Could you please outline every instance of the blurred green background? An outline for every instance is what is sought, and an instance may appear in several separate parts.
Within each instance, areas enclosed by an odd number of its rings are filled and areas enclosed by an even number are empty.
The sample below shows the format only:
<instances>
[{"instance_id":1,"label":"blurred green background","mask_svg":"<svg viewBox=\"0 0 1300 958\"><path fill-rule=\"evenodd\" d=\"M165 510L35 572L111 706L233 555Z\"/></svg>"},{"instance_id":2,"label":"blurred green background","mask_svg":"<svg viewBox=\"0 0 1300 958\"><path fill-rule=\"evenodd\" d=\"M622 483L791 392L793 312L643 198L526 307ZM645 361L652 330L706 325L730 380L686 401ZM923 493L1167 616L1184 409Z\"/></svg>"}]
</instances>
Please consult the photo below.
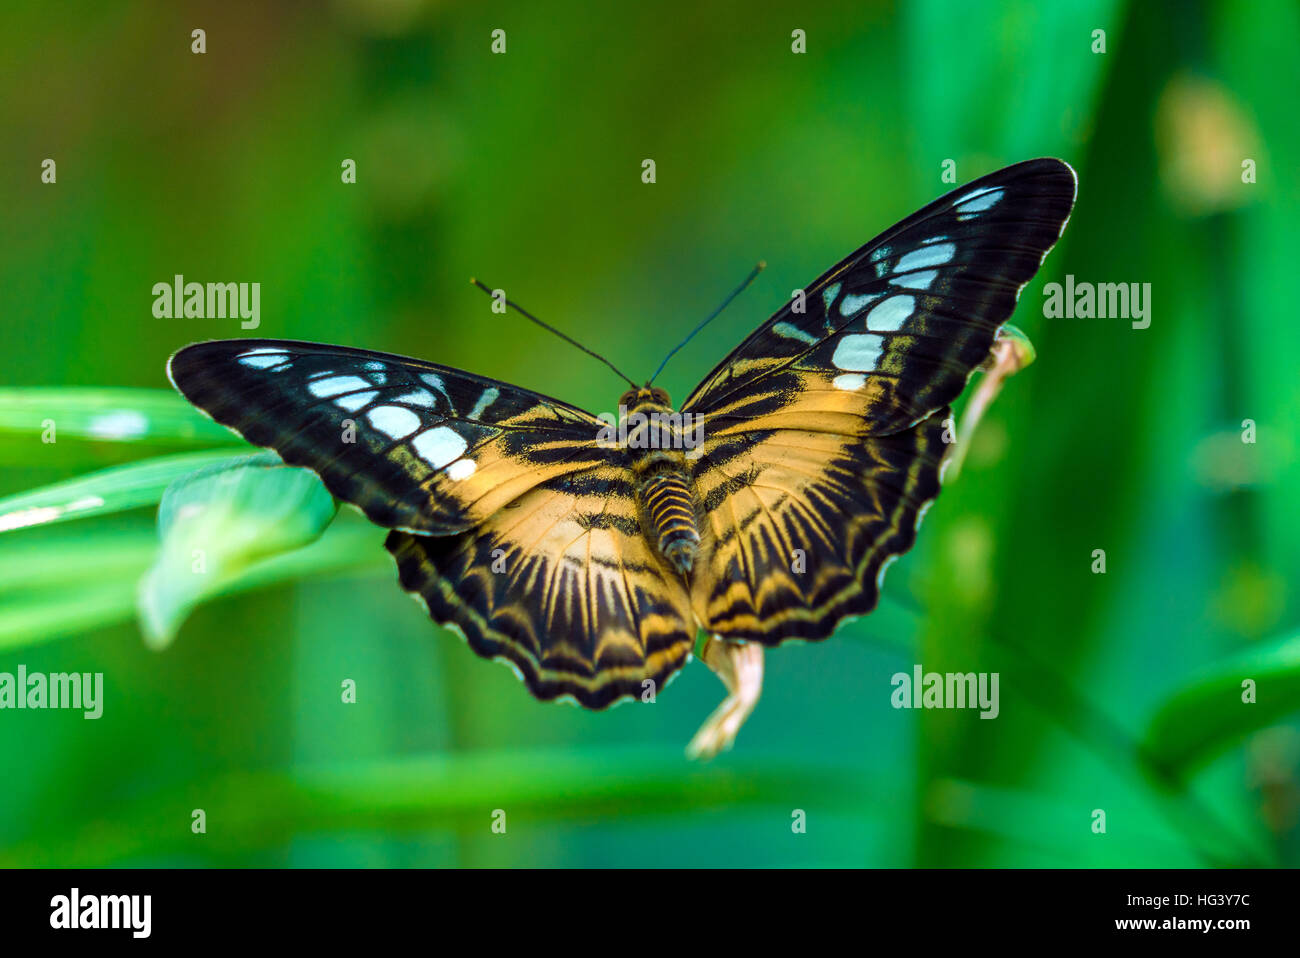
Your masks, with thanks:
<instances>
[{"instance_id":1,"label":"blurred green background","mask_svg":"<svg viewBox=\"0 0 1300 958\"><path fill-rule=\"evenodd\" d=\"M1300 606L1291 587L1300 572L1300 325L1297 321L1300 17L1293 2L687 3L616 5L339 0L333 3L7 3L0 15L0 329L0 517L110 491L80 519L0 531L0 671L103 671L105 713L0 710L0 864L320 866L582 865L1079 866L1294 865L1300 860ZM308 339L416 355L518 383L595 411L614 409L621 385L607 370L514 315L499 316L466 280L474 274L640 377L762 257L770 265L751 290L676 358L659 382L677 399L794 290L889 224L952 187L940 177L950 159L960 182L1038 154L1064 157L1081 177L1075 217L1013 318L1038 346L1038 363L1012 380L981 429L962 474L932 509L916 550L892 568L881 607L824 642L772 651L763 699L732 752L708 765L689 764L681 749L724 691L698 661L652 704L596 713L534 702L508 670L478 659L399 590L381 532L346 509L313 546L249 568L159 650L146 645L136 618L136 588L157 553L156 504L168 477L249 448L204 425L166 391L165 358L188 341L244 335ZM890 676L918 663L931 671L999 671L1002 714L892 709ZM154 318L151 287L179 273L192 280L261 282L261 328L245 333L234 320ZM1151 283L1153 320L1044 319L1042 285L1070 273L1080 281ZM97 470L176 455L152 479L128 468L82 486L40 489ZM1242 679L1258 681L1257 702L1242 704ZM207 53L191 53L192 29L205 29ZM57 161L57 183L41 183L43 159ZM339 701L344 679L357 682L356 704ZM791 53L792 30L806 31L807 53ZM657 161L657 183L641 182L644 158ZM344 159L356 160L357 183L340 182ZM489 52L496 28L506 30L507 53ZM58 442L41 442L45 419L58 423Z\"/></svg>"}]
</instances>

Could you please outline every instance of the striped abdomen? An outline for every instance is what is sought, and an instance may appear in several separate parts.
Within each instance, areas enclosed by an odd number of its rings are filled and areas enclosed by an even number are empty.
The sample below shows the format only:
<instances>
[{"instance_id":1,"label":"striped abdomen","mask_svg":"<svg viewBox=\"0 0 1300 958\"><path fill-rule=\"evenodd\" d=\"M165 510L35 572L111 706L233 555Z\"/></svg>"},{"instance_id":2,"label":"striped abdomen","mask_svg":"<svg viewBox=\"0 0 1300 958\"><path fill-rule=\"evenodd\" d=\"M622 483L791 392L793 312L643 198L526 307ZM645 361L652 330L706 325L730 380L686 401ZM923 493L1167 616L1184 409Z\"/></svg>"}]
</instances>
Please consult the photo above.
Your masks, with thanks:
<instances>
[{"instance_id":1,"label":"striped abdomen","mask_svg":"<svg viewBox=\"0 0 1300 958\"><path fill-rule=\"evenodd\" d=\"M666 392L648 385L627 392L620 401L620 427L626 430L626 441L637 494L649 534L659 552L683 575L690 573L700 540L696 525L696 514L683 450L686 446L681 415L673 411Z\"/></svg>"},{"instance_id":2,"label":"striped abdomen","mask_svg":"<svg viewBox=\"0 0 1300 958\"><path fill-rule=\"evenodd\" d=\"M695 523L695 512L692 497L683 472L669 468L657 470L641 481L638 492L651 526L657 535L657 549L683 574L690 572L699 541L699 536Z\"/></svg>"}]
</instances>

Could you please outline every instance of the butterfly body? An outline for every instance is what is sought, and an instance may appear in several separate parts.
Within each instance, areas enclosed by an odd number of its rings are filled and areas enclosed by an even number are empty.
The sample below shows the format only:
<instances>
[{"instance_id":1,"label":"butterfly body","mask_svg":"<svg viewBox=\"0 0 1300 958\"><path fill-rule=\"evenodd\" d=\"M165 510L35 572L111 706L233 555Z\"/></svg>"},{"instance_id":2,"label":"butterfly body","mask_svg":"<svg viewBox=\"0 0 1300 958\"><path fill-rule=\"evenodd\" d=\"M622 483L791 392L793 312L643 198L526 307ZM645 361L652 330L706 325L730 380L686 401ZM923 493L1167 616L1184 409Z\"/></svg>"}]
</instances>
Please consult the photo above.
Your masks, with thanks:
<instances>
[{"instance_id":1,"label":"butterfly body","mask_svg":"<svg viewBox=\"0 0 1300 958\"><path fill-rule=\"evenodd\" d=\"M666 392L647 385L620 398L620 435L625 435L630 468L635 478L635 491L645 526L660 553L682 576L690 573L700 541L690 475L684 450L692 444L691 436L682 427L682 414L673 409Z\"/></svg>"},{"instance_id":2,"label":"butterfly body","mask_svg":"<svg viewBox=\"0 0 1300 958\"><path fill-rule=\"evenodd\" d=\"M933 201L868 242L804 288L722 360L678 409L653 385L627 391L618 417L600 417L539 393L436 363L362 349L283 340L237 340L197 343L175 353L168 366L172 382L196 406L256 444L274 448L287 463L314 469L331 492L386 529L402 587L421 598L433 620L459 631L478 655L508 661L540 700L569 697L593 709L661 687L690 659L699 627L711 637L703 656L737 698L718 720L724 745L756 701L753 676L761 677L761 650L793 639L824 640L845 620L873 610L887 566L915 543L918 524L937 495L950 437L951 405L988 357L1020 294L1061 234L1074 203L1075 177L1067 163L1045 157L1000 169Z\"/></svg>"}]
</instances>

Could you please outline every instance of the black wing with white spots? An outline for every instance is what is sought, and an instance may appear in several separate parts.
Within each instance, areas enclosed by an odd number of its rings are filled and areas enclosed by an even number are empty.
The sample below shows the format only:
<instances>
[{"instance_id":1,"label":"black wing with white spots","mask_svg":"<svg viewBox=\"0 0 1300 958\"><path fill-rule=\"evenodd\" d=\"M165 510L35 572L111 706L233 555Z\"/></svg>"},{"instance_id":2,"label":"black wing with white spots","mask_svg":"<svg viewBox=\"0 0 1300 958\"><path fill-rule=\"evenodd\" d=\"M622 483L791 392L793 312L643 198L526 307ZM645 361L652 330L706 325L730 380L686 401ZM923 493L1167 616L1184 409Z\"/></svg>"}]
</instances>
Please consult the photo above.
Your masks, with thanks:
<instances>
[{"instance_id":1,"label":"black wing with white spots","mask_svg":"<svg viewBox=\"0 0 1300 958\"><path fill-rule=\"evenodd\" d=\"M987 357L998 329L1010 316L1021 291L1061 235L1075 200L1075 172L1061 160L1046 158L1022 162L988 174L939 198L870 241L822 275L745 340L708 375L682 406L682 411L705 415L713 432L727 424L742 430L803 423L818 415L823 428L883 436L916 425L958 397L972 372Z\"/></svg>"},{"instance_id":2,"label":"black wing with white spots","mask_svg":"<svg viewBox=\"0 0 1300 958\"><path fill-rule=\"evenodd\" d=\"M446 535L471 529L540 483L609 463L611 452L595 444L602 422L576 407L504 383L420 360L359 349L292 341L247 339L198 343L174 354L167 369L175 387L196 406L257 445L273 448L288 463L312 468L336 497L353 504L379 525L422 534Z\"/></svg>"}]
</instances>

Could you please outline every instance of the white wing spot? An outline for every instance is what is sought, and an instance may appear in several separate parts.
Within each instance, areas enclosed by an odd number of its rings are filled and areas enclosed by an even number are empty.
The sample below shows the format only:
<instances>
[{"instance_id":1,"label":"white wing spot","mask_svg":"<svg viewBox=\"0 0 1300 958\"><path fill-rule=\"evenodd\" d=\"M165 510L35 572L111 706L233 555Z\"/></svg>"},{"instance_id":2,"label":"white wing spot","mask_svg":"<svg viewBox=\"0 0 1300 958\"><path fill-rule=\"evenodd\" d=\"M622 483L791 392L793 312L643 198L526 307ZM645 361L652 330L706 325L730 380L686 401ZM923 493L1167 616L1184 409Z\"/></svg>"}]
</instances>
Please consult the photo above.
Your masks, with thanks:
<instances>
[{"instance_id":1,"label":"white wing spot","mask_svg":"<svg viewBox=\"0 0 1300 958\"><path fill-rule=\"evenodd\" d=\"M920 247L911 251L901 257L894 268L894 272L901 272L924 269L944 264L950 261L956 253L956 244L949 242Z\"/></svg>"},{"instance_id":2,"label":"white wing spot","mask_svg":"<svg viewBox=\"0 0 1300 958\"><path fill-rule=\"evenodd\" d=\"M471 459L459 459L451 464L446 471L447 476L454 480L462 480L470 476L475 472L477 467L475 462Z\"/></svg>"},{"instance_id":3,"label":"white wing spot","mask_svg":"<svg viewBox=\"0 0 1300 958\"><path fill-rule=\"evenodd\" d=\"M420 427L420 418L410 410L400 406L380 405L368 411L367 416L374 428L394 439L403 439Z\"/></svg>"},{"instance_id":4,"label":"white wing spot","mask_svg":"<svg viewBox=\"0 0 1300 958\"><path fill-rule=\"evenodd\" d=\"M286 363L289 357L286 351L267 348L261 348L242 353L238 360L241 365L258 369L265 369Z\"/></svg>"},{"instance_id":5,"label":"white wing spot","mask_svg":"<svg viewBox=\"0 0 1300 958\"><path fill-rule=\"evenodd\" d=\"M875 332L898 332L905 321L912 316L915 308L915 299L911 296L894 296L878 304L869 314L866 321L867 328Z\"/></svg>"},{"instance_id":6,"label":"white wing spot","mask_svg":"<svg viewBox=\"0 0 1300 958\"><path fill-rule=\"evenodd\" d=\"M774 332L783 337L800 341L809 344L815 344L817 339L805 331L790 323L782 321L777 323L772 327Z\"/></svg>"},{"instance_id":7,"label":"white wing spot","mask_svg":"<svg viewBox=\"0 0 1300 958\"><path fill-rule=\"evenodd\" d=\"M928 290L938 275L938 270L929 270L931 271L909 273L901 276L892 277L889 282L893 285L909 289Z\"/></svg>"},{"instance_id":8,"label":"white wing spot","mask_svg":"<svg viewBox=\"0 0 1300 958\"><path fill-rule=\"evenodd\" d=\"M484 413L496 400L499 396L499 390L494 387L489 387L482 394L467 418L472 419L476 419Z\"/></svg>"},{"instance_id":9,"label":"white wing spot","mask_svg":"<svg viewBox=\"0 0 1300 958\"><path fill-rule=\"evenodd\" d=\"M378 395L377 391L372 390L367 392L349 393L334 400L335 405L349 412L354 412L365 406Z\"/></svg>"},{"instance_id":10,"label":"white wing spot","mask_svg":"<svg viewBox=\"0 0 1300 958\"><path fill-rule=\"evenodd\" d=\"M340 394L368 388L370 384L358 377L349 375L334 376L309 383L308 388L313 395L319 398L331 398Z\"/></svg>"},{"instance_id":11,"label":"white wing spot","mask_svg":"<svg viewBox=\"0 0 1300 958\"><path fill-rule=\"evenodd\" d=\"M437 402L431 392L423 390L413 390L394 398L392 401L429 408L434 408Z\"/></svg>"},{"instance_id":12,"label":"white wing spot","mask_svg":"<svg viewBox=\"0 0 1300 958\"><path fill-rule=\"evenodd\" d=\"M831 312L831 308L842 287L842 283L835 283L828 287L823 292L825 310L828 315Z\"/></svg>"},{"instance_id":13,"label":"white wing spot","mask_svg":"<svg viewBox=\"0 0 1300 958\"><path fill-rule=\"evenodd\" d=\"M846 295L841 303L840 310L841 316L846 318L851 316L880 297L882 293L871 293L859 295Z\"/></svg>"},{"instance_id":14,"label":"white wing spot","mask_svg":"<svg viewBox=\"0 0 1300 958\"><path fill-rule=\"evenodd\" d=\"M447 402L449 408L455 408L452 404L450 396L442 379L437 374L429 373L423 373L418 377L442 395Z\"/></svg>"},{"instance_id":15,"label":"white wing spot","mask_svg":"<svg viewBox=\"0 0 1300 958\"><path fill-rule=\"evenodd\" d=\"M866 377L859 373L847 373L836 377L832 382L835 388L847 391L853 391L861 388L865 385Z\"/></svg>"},{"instance_id":16,"label":"white wing spot","mask_svg":"<svg viewBox=\"0 0 1300 958\"><path fill-rule=\"evenodd\" d=\"M1001 188L994 188L990 187L983 190L975 191L965 197L957 203L955 208L960 212L968 214L986 211L996 204L1002 199L1005 191Z\"/></svg>"},{"instance_id":17,"label":"white wing spot","mask_svg":"<svg viewBox=\"0 0 1300 958\"><path fill-rule=\"evenodd\" d=\"M443 426L421 432L412 441L412 447L423 460L436 469L440 469L459 458L467 449L467 442L451 428Z\"/></svg>"},{"instance_id":18,"label":"white wing spot","mask_svg":"<svg viewBox=\"0 0 1300 958\"><path fill-rule=\"evenodd\" d=\"M839 343L832 358L833 364L840 369L850 371L871 371L875 369L882 353L883 343L882 337L872 334L854 334L844 336Z\"/></svg>"}]
</instances>

